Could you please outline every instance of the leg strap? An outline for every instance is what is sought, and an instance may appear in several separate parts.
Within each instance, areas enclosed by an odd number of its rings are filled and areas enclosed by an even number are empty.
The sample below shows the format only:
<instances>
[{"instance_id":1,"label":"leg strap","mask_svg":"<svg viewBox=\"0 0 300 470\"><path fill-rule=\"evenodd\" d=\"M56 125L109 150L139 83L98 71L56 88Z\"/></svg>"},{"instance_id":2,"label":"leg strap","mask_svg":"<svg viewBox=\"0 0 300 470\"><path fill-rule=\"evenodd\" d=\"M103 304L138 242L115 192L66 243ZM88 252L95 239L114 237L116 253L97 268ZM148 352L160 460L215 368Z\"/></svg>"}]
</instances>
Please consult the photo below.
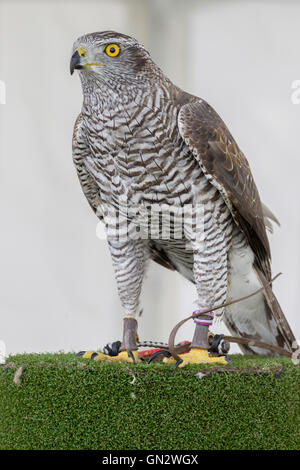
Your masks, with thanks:
<instances>
[{"instance_id":1,"label":"leg strap","mask_svg":"<svg viewBox=\"0 0 300 470\"><path fill-rule=\"evenodd\" d=\"M214 312L207 312L203 315L199 315L206 309L199 309L193 312L193 316L197 316L194 318L195 328L193 339L191 345L192 348L209 349L208 336L208 331L213 322Z\"/></svg>"},{"instance_id":2,"label":"leg strap","mask_svg":"<svg viewBox=\"0 0 300 470\"><path fill-rule=\"evenodd\" d=\"M193 312L193 316L195 316L194 321L195 324L198 325L211 326L213 322L214 314L214 312L206 312L206 313L202 315L198 315L200 314L207 309L198 309Z\"/></svg>"}]
</instances>

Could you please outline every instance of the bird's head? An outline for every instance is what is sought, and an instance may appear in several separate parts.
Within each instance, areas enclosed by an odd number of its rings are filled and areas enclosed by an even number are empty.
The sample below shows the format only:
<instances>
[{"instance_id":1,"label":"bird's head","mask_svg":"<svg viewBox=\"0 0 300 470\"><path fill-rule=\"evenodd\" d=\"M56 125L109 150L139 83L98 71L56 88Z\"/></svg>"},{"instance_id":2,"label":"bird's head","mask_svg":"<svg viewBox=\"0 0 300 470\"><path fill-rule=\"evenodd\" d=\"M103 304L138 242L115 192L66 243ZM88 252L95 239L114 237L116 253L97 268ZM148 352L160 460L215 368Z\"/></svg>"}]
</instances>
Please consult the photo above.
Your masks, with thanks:
<instances>
[{"instance_id":1,"label":"bird's head","mask_svg":"<svg viewBox=\"0 0 300 470\"><path fill-rule=\"evenodd\" d=\"M70 71L72 75L75 69L79 70L82 80L87 81L98 79L98 81L112 85L116 84L124 83L128 84L143 80L147 75L147 71L153 68L153 63L150 58L149 54L141 44L135 39L123 34L109 31L86 34L75 41L70 64Z\"/></svg>"}]
</instances>

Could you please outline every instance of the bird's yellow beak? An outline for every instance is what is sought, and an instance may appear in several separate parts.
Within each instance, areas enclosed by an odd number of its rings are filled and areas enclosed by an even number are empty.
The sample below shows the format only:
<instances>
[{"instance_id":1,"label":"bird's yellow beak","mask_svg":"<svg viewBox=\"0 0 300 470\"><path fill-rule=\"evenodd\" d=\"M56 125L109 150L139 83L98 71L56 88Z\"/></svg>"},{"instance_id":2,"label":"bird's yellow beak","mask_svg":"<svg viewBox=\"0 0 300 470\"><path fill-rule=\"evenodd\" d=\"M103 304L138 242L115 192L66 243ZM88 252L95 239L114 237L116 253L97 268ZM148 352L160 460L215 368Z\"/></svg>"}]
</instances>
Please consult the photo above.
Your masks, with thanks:
<instances>
[{"instance_id":1,"label":"bird's yellow beak","mask_svg":"<svg viewBox=\"0 0 300 470\"><path fill-rule=\"evenodd\" d=\"M71 75L72 75L75 69L82 69L87 68L91 66L103 66L104 64L97 62L88 62L87 59L87 54L85 49L81 47L78 47L73 54L71 58L70 67L70 71Z\"/></svg>"}]
</instances>

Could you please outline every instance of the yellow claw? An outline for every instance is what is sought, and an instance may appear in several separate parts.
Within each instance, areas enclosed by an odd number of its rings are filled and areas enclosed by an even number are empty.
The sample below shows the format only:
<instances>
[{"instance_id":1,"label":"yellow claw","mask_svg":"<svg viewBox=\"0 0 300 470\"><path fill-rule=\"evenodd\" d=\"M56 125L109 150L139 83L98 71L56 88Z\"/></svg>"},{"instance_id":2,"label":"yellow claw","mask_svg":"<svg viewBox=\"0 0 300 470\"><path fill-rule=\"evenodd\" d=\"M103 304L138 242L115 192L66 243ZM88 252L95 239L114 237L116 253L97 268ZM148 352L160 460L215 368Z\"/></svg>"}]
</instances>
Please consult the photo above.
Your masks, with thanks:
<instances>
[{"instance_id":1,"label":"yellow claw","mask_svg":"<svg viewBox=\"0 0 300 470\"><path fill-rule=\"evenodd\" d=\"M184 361L178 367L183 367L187 364L207 364L216 363L225 365L229 365L224 356L215 357L213 356L209 356L208 351L204 349L192 348L188 353L182 354L178 356ZM168 358L164 358L163 361L165 363L175 363L175 359L172 357Z\"/></svg>"},{"instance_id":2,"label":"yellow claw","mask_svg":"<svg viewBox=\"0 0 300 470\"><path fill-rule=\"evenodd\" d=\"M87 351L82 357L82 358L87 359L92 359L95 361L119 362L127 362L132 363L133 361L131 357L127 351L123 351L121 352L116 356L110 356L106 354L104 354L100 352L96 353L91 351ZM132 353L136 362L138 362L139 361L138 352L137 350L133 350Z\"/></svg>"}]
</instances>

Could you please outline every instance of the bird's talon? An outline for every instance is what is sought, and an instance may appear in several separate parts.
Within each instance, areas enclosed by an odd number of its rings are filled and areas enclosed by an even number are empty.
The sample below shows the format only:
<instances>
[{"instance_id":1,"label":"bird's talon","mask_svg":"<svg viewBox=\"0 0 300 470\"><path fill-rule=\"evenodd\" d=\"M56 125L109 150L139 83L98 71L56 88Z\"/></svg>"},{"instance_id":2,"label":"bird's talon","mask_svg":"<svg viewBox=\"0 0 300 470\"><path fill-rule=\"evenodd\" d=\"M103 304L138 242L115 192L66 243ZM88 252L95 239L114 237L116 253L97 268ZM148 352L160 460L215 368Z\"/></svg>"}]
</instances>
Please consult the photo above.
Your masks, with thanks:
<instances>
[{"instance_id":1,"label":"bird's talon","mask_svg":"<svg viewBox=\"0 0 300 470\"><path fill-rule=\"evenodd\" d=\"M77 353L75 357L82 357L83 359L87 359L94 360L95 355L99 354L93 351L79 351L81 352Z\"/></svg>"},{"instance_id":2,"label":"bird's talon","mask_svg":"<svg viewBox=\"0 0 300 470\"><path fill-rule=\"evenodd\" d=\"M86 352L87 351L82 351L78 352L75 356L76 358L79 357L83 356Z\"/></svg>"},{"instance_id":3,"label":"bird's talon","mask_svg":"<svg viewBox=\"0 0 300 470\"><path fill-rule=\"evenodd\" d=\"M152 354L153 355L149 358L148 363L149 364L154 360L160 355L163 355L168 358L172 355L171 354L169 351L165 350L159 350Z\"/></svg>"},{"instance_id":4,"label":"bird's talon","mask_svg":"<svg viewBox=\"0 0 300 470\"><path fill-rule=\"evenodd\" d=\"M225 356L225 360L228 364L228 365L232 366L233 364L232 365L232 360L227 356Z\"/></svg>"},{"instance_id":5,"label":"bird's talon","mask_svg":"<svg viewBox=\"0 0 300 470\"><path fill-rule=\"evenodd\" d=\"M176 372L177 368L181 366L180 365L184 362L182 358L181 358L178 360L177 361L174 367L174 372Z\"/></svg>"},{"instance_id":6,"label":"bird's talon","mask_svg":"<svg viewBox=\"0 0 300 470\"><path fill-rule=\"evenodd\" d=\"M136 359L132 351L131 350L127 350L128 356L129 357L131 358L134 364L136 364Z\"/></svg>"}]
</instances>

